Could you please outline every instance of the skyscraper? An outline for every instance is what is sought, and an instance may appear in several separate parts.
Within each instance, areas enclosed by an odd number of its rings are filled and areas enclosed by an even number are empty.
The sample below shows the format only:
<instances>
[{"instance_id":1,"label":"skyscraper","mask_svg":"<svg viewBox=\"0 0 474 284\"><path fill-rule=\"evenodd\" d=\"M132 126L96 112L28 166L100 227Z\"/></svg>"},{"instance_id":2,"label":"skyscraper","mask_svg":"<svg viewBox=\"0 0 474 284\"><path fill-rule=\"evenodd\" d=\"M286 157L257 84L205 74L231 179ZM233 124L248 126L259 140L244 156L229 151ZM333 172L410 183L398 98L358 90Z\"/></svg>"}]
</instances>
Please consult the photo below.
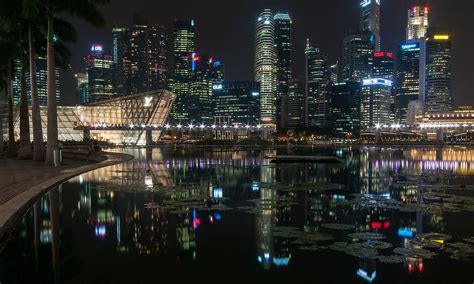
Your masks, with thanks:
<instances>
[{"instance_id":1,"label":"skyscraper","mask_svg":"<svg viewBox=\"0 0 474 284\"><path fill-rule=\"evenodd\" d=\"M276 91L277 101L276 105L277 119L277 127L284 130L287 126L288 100L288 87L289 81L292 77L292 68L291 49L292 51L291 29L292 21L288 13L278 13L274 15L275 35L275 39L277 63L277 80Z\"/></svg>"},{"instance_id":2,"label":"skyscraper","mask_svg":"<svg viewBox=\"0 0 474 284\"><path fill-rule=\"evenodd\" d=\"M166 87L167 81L167 53L166 49L167 41L166 31L163 26L156 24L152 25L135 14L130 37L130 43L131 91L133 93L138 93L155 90Z\"/></svg>"},{"instance_id":3,"label":"skyscraper","mask_svg":"<svg viewBox=\"0 0 474 284\"><path fill-rule=\"evenodd\" d=\"M115 93L120 96L131 94L131 41L130 37L131 35L130 30L126 28L114 27L112 31L113 41L113 52L114 74L114 85Z\"/></svg>"},{"instance_id":4,"label":"skyscraper","mask_svg":"<svg viewBox=\"0 0 474 284\"><path fill-rule=\"evenodd\" d=\"M308 127L328 127L330 123L330 96L329 92L330 80L330 72L327 57L327 55L323 53L317 48L310 46L308 38L305 51L306 77L306 89L305 125Z\"/></svg>"},{"instance_id":5,"label":"skyscraper","mask_svg":"<svg viewBox=\"0 0 474 284\"><path fill-rule=\"evenodd\" d=\"M166 48L167 42L167 37L165 28L161 25L157 24L152 24L135 14L133 20L133 25L130 29L126 28L115 27L112 31L113 37L114 86L116 94L121 95L131 94L155 90L166 87L168 82L167 57L167 52Z\"/></svg>"},{"instance_id":6,"label":"skyscraper","mask_svg":"<svg viewBox=\"0 0 474 284\"><path fill-rule=\"evenodd\" d=\"M256 82L243 81L241 82L226 82L215 84L213 86L213 101L215 102L214 113L214 117L219 118L228 118L226 120L233 124L248 125L254 126L260 124L260 84Z\"/></svg>"},{"instance_id":7,"label":"skyscraper","mask_svg":"<svg viewBox=\"0 0 474 284\"><path fill-rule=\"evenodd\" d=\"M388 125L392 124L391 117L391 101L390 99L392 87L392 81L381 78L371 78L363 80L362 87L360 110L361 112L361 128L364 129L370 128L379 125Z\"/></svg>"},{"instance_id":8,"label":"skyscraper","mask_svg":"<svg viewBox=\"0 0 474 284\"><path fill-rule=\"evenodd\" d=\"M342 138L354 138L359 136L360 130L360 110L361 88L361 83L354 81L346 81L348 82L337 83L332 86L331 93L331 116L332 126L336 135Z\"/></svg>"},{"instance_id":9,"label":"skyscraper","mask_svg":"<svg viewBox=\"0 0 474 284\"><path fill-rule=\"evenodd\" d=\"M342 76L342 81L362 81L362 79L367 78L371 76L372 70L374 47L374 36L370 34L351 34L344 39L343 65Z\"/></svg>"},{"instance_id":10,"label":"skyscraper","mask_svg":"<svg viewBox=\"0 0 474 284\"><path fill-rule=\"evenodd\" d=\"M289 80L289 87L287 107L287 128L292 129L300 128L304 127L305 123L305 86L304 82L296 79Z\"/></svg>"},{"instance_id":11,"label":"skyscraper","mask_svg":"<svg viewBox=\"0 0 474 284\"><path fill-rule=\"evenodd\" d=\"M276 126L276 69L275 35L274 28L274 18L271 10L265 9L259 16L257 20L255 38L255 81L260 83L261 93L261 122L263 125Z\"/></svg>"},{"instance_id":12,"label":"skyscraper","mask_svg":"<svg viewBox=\"0 0 474 284\"><path fill-rule=\"evenodd\" d=\"M224 74L223 65L220 61L216 61L211 57L193 52L191 57L193 70L190 85L190 92L187 103L187 107L190 120L202 123L211 123L213 119L213 106L212 95L214 86L220 86L224 80Z\"/></svg>"},{"instance_id":13,"label":"skyscraper","mask_svg":"<svg viewBox=\"0 0 474 284\"><path fill-rule=\"evenodd\" d=\"M195 24L194 20L175 20L174 25L174 73L171 85L171 89L177 96L172 112L172 119L177 120L189 120L189 112L187 103L190 99L191 85L191 81L195 67L194 62L191 57L194 52L195 44Z\"/></svg>"},{"instance_id":14,"label":"skyscraper","mask_svg":"<svg viewBox=\"0 0 474 284\"><path fill-rule=\"evenodd\" d=\"M330 67L331 76L330 74L331 79L331 84L334 84L339 82L339 62L337 61L336 63L330 66Z\"/></svg>"},{"instance_id":15,"label":"skyscraper","mask_svg":"<svg viewBox=\"0 0 474 284\"><path fill-rule=\"evenodd\" d=\"M112 56L103 54L103 45L92 45L90 54L86 58L86 67L88 78L88 85L89 101L84 103L98 101L104 99L110 98L114 95L113 84L113 65Z\"/></svg>"},{"instance_id":16,"label":"skyscraper","mask_svg":"<svg viewBox=\"0 0 474 284\"><path fill-rule=\"evenodd\" d=\"M395 64L394 60L393 53L389 52L375 52L373 57L372 76L372 77L388 79L393 81L395 77Z\"/></svg>"},{"instance_id":17,"label":"skyscraper","mask_svg":"<svg viewBox=\"0 0 474 284\"><path fill-rule=\"evenodd\" d=\"M407 41L418 41L425 36L429 25L429 7L414 6L408 10L408 14L407 37Z\"/></svg>"},{"instance_id":18,"label":"skyscraper","mask_svg":"<svg viewBox=\"0 0 474 284\"><path fill-rule=\"evenodd\" d=\"M395 112L396 122L403 124L407 124L407 110L410 102L418 100L419 95L420 83L419 69L420 67L420 43L416 42L406 42L401 44L398 50L397 61L397 77L395 89Z\"/></svg>"},{"instance_id":19,"label":"skyscraper","mask_svg":"<svg viewBox=\"0 0 474 284\"><path fill-rule=\"evenodd\" d=\"M37 91L39 104L42 106L47 106L47 59L43 57L36 57L36 69ZM20 102L21 90L21 68L20 61L16 60L14 67L14 74L12 82L13 90L13 98L14 104L18 104ZM59 103L60 99L60 75L59 68L55 67L55 80L56 102ZM26 77L26 89L27 93L28 101L31 102L30 76L29 68L27 66Z\"/></svg>"},{"instance_id":20,"label":"skyscraper","mask_svg":"<svg viewBox=\"0 0 474 284\"><path fill-rule=\"evenodd\" d=\"M90 101L88 87L88 74L86 73L78 73L74 75L77 81L76 90L78 97L79 103L81 104L85 104L89 102Z\"/></svg>"},{"instance_id":21,"label":"skyscraper","mask_svg":"<svg viewBox=\"0 0 474 284\"><path fill-rule=\"evenodd\" d=\"M381 29L380 25L381 9L381 4L380 0L363 0L360 4L362 9L360 19L360 31L364 33L368 33L374 36L374 43L375 51L381 51Z\"/></svg>"},{"instance_id":22,"label":"skyscraper","mask_svg":"<svg viewBox=\"0 0 474 284\"><path fill-rule=\"evenodd\" d=\"M451 78L452 52L451 48L452 40L451 32L447 29L435 28L429 28L427 34L425 46L426 56L425 66L426 74L425 85L423 89L425 89L425 97L424 99L426 112L444 112L452 110L453 106L451 94Z\"/></svg>"}]
</instances>

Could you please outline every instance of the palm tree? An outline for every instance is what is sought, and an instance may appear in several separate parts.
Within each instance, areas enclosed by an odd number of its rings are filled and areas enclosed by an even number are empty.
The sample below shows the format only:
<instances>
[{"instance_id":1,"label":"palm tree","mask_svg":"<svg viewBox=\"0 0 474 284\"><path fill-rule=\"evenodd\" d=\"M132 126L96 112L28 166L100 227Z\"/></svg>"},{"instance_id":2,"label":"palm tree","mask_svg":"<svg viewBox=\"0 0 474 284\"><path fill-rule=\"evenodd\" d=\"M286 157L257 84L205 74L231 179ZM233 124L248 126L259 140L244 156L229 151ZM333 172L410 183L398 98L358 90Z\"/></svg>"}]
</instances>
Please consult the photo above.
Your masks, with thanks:
<instances>
[{"instance_id":1,"label":"palm tree","mask_svg":"<svg viewBox=\"0 0 474 284\"><path fill-rule=\"evenodd\" d=\"M39 0L44 5L47 22L47 82L48 114L47 139L48 137L46 159L45 163L48 165L53 165L53 151L58 149L57 109L56 101L55 80L54 72L55 66L55 48L54 44L56 40L53 23L56 15L61 14L68 14L82 19L95 26L102 26L105 24L105 20L98 8L98 4L104 4L109 2L109 0L71 0L67 1L61 0Z\"/></svg>"},{"instance_id":2,"label":"palm tree","mask_svg":"<svg viewBox=\"0 0 474 284\"><path fill-rule=\"evenodd\" d=\"M13 102L12 77L12 60L10 59L6 65L5 86L5 92L7 100L8 106L8 129L9 127L7 150L6 155L9 157L13 157L17 156L17 146L15 141L14 128Z\"/></svg>"}]
</instances>

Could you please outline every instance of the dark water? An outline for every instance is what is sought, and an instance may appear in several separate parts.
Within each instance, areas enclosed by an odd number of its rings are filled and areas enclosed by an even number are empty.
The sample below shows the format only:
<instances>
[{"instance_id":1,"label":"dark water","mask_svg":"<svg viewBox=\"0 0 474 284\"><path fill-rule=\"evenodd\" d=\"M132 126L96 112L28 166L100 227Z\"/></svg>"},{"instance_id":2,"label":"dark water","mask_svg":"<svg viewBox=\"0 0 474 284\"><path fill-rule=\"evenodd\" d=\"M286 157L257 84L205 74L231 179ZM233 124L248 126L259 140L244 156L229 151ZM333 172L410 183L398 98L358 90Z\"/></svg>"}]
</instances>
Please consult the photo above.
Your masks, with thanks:
<instances>
[{"instance_id":1,"label":"dark water","mask_svg":"<svg viewBox=\"0 0 474 284\"><path fill-rule=\"evenodd\" d=\"M31 208L3 245L0 254L0 283L175 283L179 282L244 283L295 283L301 281L316 283L473 283L474 279L474 222L472 174L474 178L474 151L462 148L302 148L290 150L282 149L277 153L337 155L343 159L342 164L271 164L263 157L274 154L275 150L229 151L154 149L152 153L145 150L127 150L137 158L127 163L97 170L74 178L48 193ZM358 247L366 241L346 235L366 232L382 234L383 240L394 247L375 250L379 256L396 256L399 263L384 263L374 255L363 255L364 249L349 253L334 250L334 242L356 243ZM397 254L392 251L399 247L417 249L433 255ZM323 236L332 238L303 245L297 241L304 236ZM422 233L444 233L424 243L437 247L419 245ZM350 225L346 230L330 229L322 225L330 223ZM426 195L430 190L435 190L436 197ZM326 183L334 184L329 188L322 189ZM298 236L290 236L296 229Z\"/></svg>"}]
</instances>

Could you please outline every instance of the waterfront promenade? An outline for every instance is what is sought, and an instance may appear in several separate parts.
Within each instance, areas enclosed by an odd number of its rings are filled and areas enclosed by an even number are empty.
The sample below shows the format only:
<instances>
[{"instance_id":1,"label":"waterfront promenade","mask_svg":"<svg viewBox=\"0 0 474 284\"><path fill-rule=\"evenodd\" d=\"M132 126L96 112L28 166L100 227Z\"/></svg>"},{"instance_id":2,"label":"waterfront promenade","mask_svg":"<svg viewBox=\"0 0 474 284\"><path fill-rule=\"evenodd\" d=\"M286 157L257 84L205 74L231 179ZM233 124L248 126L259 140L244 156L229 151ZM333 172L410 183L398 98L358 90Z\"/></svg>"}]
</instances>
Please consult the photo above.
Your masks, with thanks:
<instances>
[{"instance_id":1,"label":"waterfront promenade","mask_svg":"<svg viewBox=\"0 0 474 284\"><path fill-rule=\"evenodd\" d=\"M30 160L20 160L13 158L0 157L0 237L1 239L12 223L22 217L25 212L34 201L53 187L77 175L96 169L127 161L133 157L130 155L115 153L102 153L103 157L102 161L96 162L89 162L79 159L65 159L63 165L59 167L54 167L46 166L42 163L33 162Z\"/></svg>"}]
</instances>

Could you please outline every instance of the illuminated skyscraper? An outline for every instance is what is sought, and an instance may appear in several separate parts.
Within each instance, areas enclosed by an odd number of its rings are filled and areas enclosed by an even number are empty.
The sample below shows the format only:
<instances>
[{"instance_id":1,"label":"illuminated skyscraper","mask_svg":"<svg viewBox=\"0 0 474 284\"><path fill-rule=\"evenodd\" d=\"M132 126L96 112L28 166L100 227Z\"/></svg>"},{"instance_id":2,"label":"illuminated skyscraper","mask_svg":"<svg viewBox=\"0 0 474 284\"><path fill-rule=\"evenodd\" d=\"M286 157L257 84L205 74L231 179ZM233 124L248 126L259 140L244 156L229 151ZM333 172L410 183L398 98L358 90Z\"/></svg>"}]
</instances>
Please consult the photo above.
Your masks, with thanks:
<instances>
[{"instance_id":1,"label":"illuminated skyscraper","mask_svg":"<svg viewBox=\"0 0 474 284\"><path fill-rule=\"evenodd\" d=\"M426 112L444 112L452 110L453 106L451 94L451 77L452 55L452 50L451 46L452 42L452 36L450 30L435 28L429 28L427 35L426 41L423 45L422 50L426 52L424 57L426 58L424 69L422 65L422 67L426 72L425 86L421 88L425 90L425 95L424 99Z\"/></svg>"},{"instance_id":2,"label":"illuminated skyscraper","mask_svg":"<svg viewBox=\"0 0 474 284\"><path fill-rule=\"evenodd\" d=\"M292 51L291 29L292 21L288 13L278 13L274 15L275 35L275 39L277 62L277 102L276 106L277 116L277 127L284 130L287 126L287 119L286 121L288 110L288 87L289 81L292 77L292 68L291 49Z\"/></svg>"},{"instance_id":3,"label":"illuminated skyscraper","mask_svg":"<svg viewBox=\"0 0 474 284\"><path fill-rule=\"evenodd\" d=\"M259 16L257 20L255 38L255 81L260 83L261 91L261 123L265 125L272 126L276 126L276 83L277 85L276 73L277 69L275 64L276 60L274 22L274 18L271 10L265 9Z\"/></svg>"},{"instance_id":4,"label":"illuminated skyscraper","mask_svg":"<svg viewBox=\"0 0 474 284\"><path fill-rule=\"evenodd\" d=\"M331 116L332 126L336 135L342 138L354 138L359 136L360 130L360 109L361 89L361 85L359 82L351 81L346 81L348 82L337 83L332 86L331 95Z\"/></svg>"},{"instance_id":5,"label":"illuminated skyscraper","mask_svg":"<svg viewBox=\"0 0 474 284\"><path fill-rule=\"evenodd\" d=\"M305 123L306 127L329 127L330 117L330 96L329 92L330 80L330 72L326 54L320 52L319 48L315 48L310 46L308 38L305 51L306 77L306 92Z\"/></svg>"},{"instance_id":6,"label":"illuminated skyscraper","mask_svg":"<svg viewBox=\"0 0 474 284\"><path fill-rule=\"evenodd\" d=\"M372 70L374 47L374 41L375 37L373 35L366 33L368 34L354 34L347 36L344 40L343 66L342 75L342 81L362 81L362 79L367 78L371 76Z\"/></svg>"},{"instance_id":7,"label":"illuminated skyscraper","mask_svg":"<svg viewBox=\"0 0 474 284\"><path fill-rule=\"evenodd\" d=\"M429 25L429 11L428 7L415 6L408 10L408 14L407 37L407 41L418 41L425 36Z\"/></svg>"},{"instance_id":8,"label":"illuminated skyscraper","mask_svg":"<svg viewBox=\"0 0 474 284\"><path fill-rule=\"evenodd\" d=\"M393 53L389 52L379 52L374 52L373 64L372 69L372 73L371 77L376 78L381 78L389 80L394 82L395 76L395 64L393 56ZM390 94L391 110L390 112L391 116L391 121L395 121L395 97L394 86L392 86L391 95Z\"/></svg>"},{"instance_id":9,"label":"illuminated skyscraper","mask_svg":"<svg viewBox=\"0 0 474 284\"><path fill-rule=\"evenodd\" d=\"M166 87L168 82L167 57L167 52L166 48L167 42L167 37L165 28L158 24L151 24L137 15L134 15L133 21L133 25L130 29L117 27L112 29L113 39L114 84L116 94L121 95L125 95L155 90Z\"/></svg>"},{"instance_id":10,"label":"illuminated skyscraper","mask_svg":"<svg viewBox=\"0 0 474 284\"><path fill-rule=\"evenodd\" d=\"M36 57L36 69L37 91L39 104L42 106L47 106L47 59L43 57ZM13 98L14 104L18 104L20 100L21 90L21 68L20 61L16 59L14 67L14 74L12 82L13 90ZM56 102L59 103L60 99L60 75L59 68L55 68L55 82L56 98ZM31 102L30 80L30 76L29 67L27 67L26 78L26 88L28 101Z\"/></svg>"},{"instance_id":11,"label":"illuminated skyscraper","mask_svg":"<svg viewBox=\"0 0 474 284\"><path fill-rule=\"evenodd\" d=\"M361 129L365 129L377 126L378 125L392 125L391 104L391 99L392 81L381 78L370 78L368 79L364 79L362 85L362 89L360 109L361 113Z\"/></svg>"},{"instance_id":12,"label":"illuminated skyscraper","mask_svg":"<svg viewBox=\"0 0 474 284\"><path fill-rule=\"evenodd\" d=\"M88 74L86 73L78 73L74 75L77 81L76 89L80 105L81 104L85 104L90 101L88 87Z\"/></svg>"},{"instance_id":13,"label":"illuminated skyscraper","mask_svg":"<svg viewBox=\"0 0 474 284\"><path fill-rule=\"evenodd\" d=\"M166 48L167 42L166 30L163 26L156 24L152 25L135 14L133 27L131 31L130 44L131 60L130 64L131 70L131 93L138 93L155 90L166 87L167 81L167 52Z\"/></svg>"},{"instance_id":14,"label":"illuminated skyscraper","mask_svg":"<svg viewBox=\"0 0 474 284\"><path fill-rule=\"evenodd\" d=\"M297 80L293 79L289 81L289 88L287 106L288 104L287 111L287 128L292 129L300 128L304 127L305 118L304 114L305 106L305 86L304 82Z\"/></svg>"},{"instance_id":15,"label":"illuminated skyscraper","mask_svg":"<svg viewBox=\"0 0 474 284\"><path fill-rule=\"evenodd\" d=\"M380 25L381 9L381 0L363 0L360 4L362 9L360 19L360 28L361 32L365 33L369 33L374 36L374 43L375 51L381 51L381 29Z\"/></svg>"},{"instance_id":16,"label":"illuminated skyscraper","mask_svg":"<svg viewBox=\"0 0 474 284\"><path fill-rule=\"evenodd\" d=\"M225 82L214 84L213 87L214 117L227 117L229 122L233 124L248 125L258 125L260 122L260 83L243 81L244 82Z\"/></svg>"},{"instance_id":17,"label":"illuminated skyscraper","mask_svg":"<svg viewBox=\"0 0 474 284\"><path fill-rule=\"evenodd\" d=\"M91 52L86 58L86 67L88 78L88 85L89 101L87 102L92 102L110 98L114 95L113 84L113 65L112 56L103 54L103 45L93 45L91 48Z\"/></svg>"},{"instance_id":18,"label":"illuminated skyscraper","mask_svg":"<svg viewBox=\"0 0 474 284\"><path fill-rule=\"evenodd\" d=\"M336 62L336 63L330 66L330 70L331 74L330 76L331 80L331 84L334 84L339 82L339 62Z\"/></svg>"},{"instance_id":19,"label":"illuminated skyscraper","mask_svg":"<svg viewBox=\"0 0 474 284\"><path fill-rule=\"evenodd\" d=\"M397 61L397 77L395 89L395 112L396 122L403 124L407 124L407 110L410 102L418 100L420 85L419 67L420 63L420 44L417 42L406 42L401 44L398 50Z\"/></svg>"},{"instance_id":20,"label":"illuminated skyscraper","mask_svg":"<svg viewBox=\"0 0 474 284\"><path fill-rule=\"evenodd\" d=\"M195 66L191 56L194 52L195 44L195 24L194 20L175 20L174 25L174 76L171 84L171 89L177 96L172 112L172 119L177 120L188 120L189 118L188 102L190 98L191 88L191 82Z\"/></svg>"},{"instance_id":21,"label":"illuminated skyscraper","mask_svg":"<svg viewBox=\"0 0 474 284\"><path fill-rule=\"evenodd\" d=\"M131 94L131 47L130 30L126 28L115 27L112 31L113 41L113 52L114 74L114 88L117 95L121 96Z\"/></svg>"}]
</instances>

